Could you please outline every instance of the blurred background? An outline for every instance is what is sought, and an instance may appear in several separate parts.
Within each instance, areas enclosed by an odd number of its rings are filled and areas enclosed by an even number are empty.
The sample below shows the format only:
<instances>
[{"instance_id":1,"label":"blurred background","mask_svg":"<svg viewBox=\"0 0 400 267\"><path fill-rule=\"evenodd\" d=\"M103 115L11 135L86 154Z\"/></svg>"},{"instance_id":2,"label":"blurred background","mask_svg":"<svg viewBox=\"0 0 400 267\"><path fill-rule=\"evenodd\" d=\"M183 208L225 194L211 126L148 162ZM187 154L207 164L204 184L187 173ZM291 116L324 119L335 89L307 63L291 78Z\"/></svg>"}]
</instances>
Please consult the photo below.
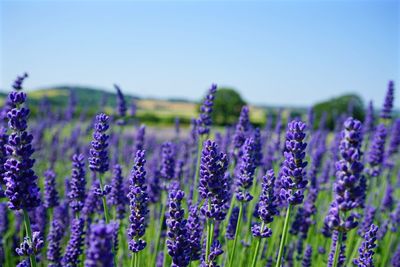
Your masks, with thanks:
<instances>
[{"instance_id":1,"label":"blurred background","mask_svg":"<svg viewBox=\"0 0 400 267\"><path fill-rule=\"evenodd\" d=\"M131 114L148 124L170 125L178 118L182 125L189 124L191 118L197 115L198 105L211 83L217 83L220 89L216 109L215 122L220 125L232 124L236 119L242 104L250 104L252 123L262 125L268 116L274 116L281 111L287 118L306 114L309 107L314 107L316 122L325 114L329 128L333 128L333 118L344 111L362 119L368 103L371 99L377 109L381 108L389 80L398 82L400 75L400 1L166 1L34 1L2 0L0 6L0 104L16 76L26 71L30 76L25 85L28 91L33 116L37 115L40 103L44 99L60 108L76 106L73 117L98 113L100 104L111 114L115 108L115 91L112 84L120 85L131 108ZM395 97L395 106L400 106L400 97Z\"/></svg>"}]
</instances>

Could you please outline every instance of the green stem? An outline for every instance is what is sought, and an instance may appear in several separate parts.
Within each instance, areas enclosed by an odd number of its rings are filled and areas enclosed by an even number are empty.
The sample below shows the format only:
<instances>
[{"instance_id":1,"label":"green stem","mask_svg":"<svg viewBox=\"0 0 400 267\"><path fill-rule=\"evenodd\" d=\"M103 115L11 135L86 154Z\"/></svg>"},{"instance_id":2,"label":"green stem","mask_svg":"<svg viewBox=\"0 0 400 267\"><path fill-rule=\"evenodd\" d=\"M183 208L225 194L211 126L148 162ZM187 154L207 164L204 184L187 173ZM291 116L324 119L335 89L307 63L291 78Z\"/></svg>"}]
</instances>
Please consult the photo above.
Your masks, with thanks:
<instances>
[{"instance_id":1,"label":"green stem","mask_svg":"<svg viewBox=\"0 0 400 267\"><path fill-rule=\"evenodd\" d=\"M229 264L228 266L232 266L234 256L237 242L239 234L241 221L243 213L243 202L241 202L239 208L239 212L238 217L235 234L232 250L232 251L230 255Z\"/></svg>"},{"instance_id":2,"label":"green stem","mask_svg":"<svg viewBox=\"0 0 400 267\"><path fill-rule=\"evenodd\" d=\"M102 198L104 214L105 220L107 225L110 221L108 209L106 198L105 194L104 196L103 194ZM112 246L112 250L114 265L117 266L117 254L115 250L114 246ZM103 193L104 186L103 185L103 177L101 173L99 173L100 189Z\"/></svg>"},{"instance_id":3,"label":"green stem","mask_svg":"<svg viewBox=\"0 0 400 267\"><path fill-rule=\"evenodd\" d=\"M158 253L159 244L160 242L161 234L163 223L165 217L166 203L163 202L166 202L164 195L164 190L162 193L160 206L161 204L161 210L159 223L158 232L155 244L155 248L153 256L152 263L150 266L155 266L156 261Z\"/></svg>"},{"instance_id":4,"label":"green stem","mask_svg":"<svg viewBox=\"0 0 400 267\"><path fill-rule=\"evenodd\" d=\"M341 231L339 231L338 235L338 239L336 243L334 258L333 267L336 267L338 264L339 257L342 240L342 237L343 235Z\"/></svg>"},{"instance_id":5,"label":"green stem","mask_svg":"<svg viewBox=\"0 0 400 267\"><path fill-rule=\"evenodd\" d=\"M214 229L214 224L212 219L208 218L207 221L207 238L206 247L205 258L205 262L208 263L208 259L210 252L213 237Z\"/></svg>"},{"instance_id":6,"label":"green stem","mask_svg":"<svg viewBox=\"0 0 400 267\"><path fill-rule=\"evenodd\" d=\"M279 248L278 256L276 265L274 266L279 267L280 267L282 262L283 252L284 249L287 236L289 222L290 214L292 209L292 205L290 203L286 212L286 215L283 228L281 240Z\"/></svg>"},{"instance_id":7,"label":"green stem","mask_svg":"<svg viewBox=\"0 0 400 267\"><path fill-rule=\"evenodd\" d=\"M106 199L106 198L103 194L102 198L104 214L106 223L107 225L109 222L109 217L107 204ZM101 173L99 173L100 189L102 192L104 188L103 186L104 182L103 184L103 178Z\"/></svg>"},{"instance_id":8,"label":"green stem","mask_svg":"<svg viewBox=\"0 0 400 267\"><path fill-rule=\"evenodd\" d=\"M252 263L252 267L255 267L256 265L257 260L259 251L259 249L261 241L261 237L259 237L258 239L257 237L256 249L255 247ZM264 229L264 224L265 226L264 222L262 222L260 231L261 233Z\"/></svg>"},{"instance_id":9,"label":"green stem","mask_svg":"<svg viewBox=\"0 0 400 267\"><path fill-rule=\"evenodd\" d=\"M203 141L203 137L200 135L198 139L197 158L195 169L194 186L194 190L193 203L196 204L198 200L198 192L197 188L199 183L200 162L201 158L201 153Z\"/></svg>"},{"instance_id":10,"label":"green stem","mask_svg":"<svg viewBox=\"0 0 400 267\"><path fill-rule=\"evenodd\" d=\"M386 263L390 254L392 253L389 253L393 250L391 250L392 244L392 233L389 233L389 238L387 250L384 256L383 257L381 264L381 266L387 266Z\"/></svg>"},{"instance_id":11,"label":"green stem","mask_svg":"<svg viewBox=\"0 0 400 267\"><path fill-rule=\"evenodd\" d=\"M26 232L30 243L32 242L32 233L30 221L29 216L26 210L24 209L23 208L24 223ZM35 254L31 254L30 257L30 262L32 267L37 267L36 258Z\"/></svg>"}]
</instances>

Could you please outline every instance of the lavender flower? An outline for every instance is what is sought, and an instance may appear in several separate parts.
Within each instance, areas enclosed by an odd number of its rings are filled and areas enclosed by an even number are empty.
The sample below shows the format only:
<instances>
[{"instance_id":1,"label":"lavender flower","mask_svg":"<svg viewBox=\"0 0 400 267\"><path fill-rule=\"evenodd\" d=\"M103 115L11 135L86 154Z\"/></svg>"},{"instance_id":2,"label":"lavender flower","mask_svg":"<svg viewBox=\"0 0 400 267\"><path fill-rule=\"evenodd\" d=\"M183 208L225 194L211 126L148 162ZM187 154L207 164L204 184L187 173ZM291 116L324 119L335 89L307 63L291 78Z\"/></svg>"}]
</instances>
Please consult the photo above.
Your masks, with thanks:
<instances>
[{"instance_id":1,"label":"lavender flower","mask_svg":"<svg viewBox=\"0 0 400 267\"><path fill-rule=\"evenodd\" d=\"M247 106L243 106L240 115L239 120L236 126L235 135L234 133L233 141L234 149L238 150L239 149L241 148L244 143L246 139L246 136L250 126L249 113L249 109Z\"/></svg>"},{"instance_id":2,"label":"lavender flower","mask_svg":"<svg viewBox=\"0 0 400 267\"><path fill-rule=\"evenodd\" d=\"M374 266L373 260L374 250L375 246L376 248L375 240L376 242L376 236L378 229L378 227L372 224L370 227L369 231L365 233L364 240L358 250L359 252L359 256L358 258L353 260L353 263L360 267L369 266Z\"/></svg>"},{"instance_id":3,"label":"lavender flower","mask_svg":"<svg viewBox=\"0 0 400 267\"><path fill-rule=\"evenodd\" d=\"M40 205L40 198L39 189L36 182L38 178L32 169L35 161L31 157L34 151L31 144L32 142L33 136L27 132L27 120L30 110L25 107L21 107L26 102L26 93L19 91L11 91L8 97L13 106L13 107L7 114L9 127L11 130L6 148L8 158L4 165L4 179L6 183L6 189L5 194L9 199L8 205L10 209L15 210L23 209L30 210Z\"/></svg>"},{"instance_id":4,"label":"lavender flower","mask_svg":"<svg viewBox=\"0 0 400 267\"><path fill-rule=\"evenodd\" d=\"M49 169L44 174L45 179L45 183L44 206L47 208L52 208L56 206L58 206L59 202L58 197L58 193L56 189L56 182L55 180L56 176L53 170Z\"/></svg>"},{"instance_id":5,"label":"lavender flower","mask_svg":"<svg viewBox=\"0 0 400 267\"><path fill-rule=\"evenodd\" d=\"M302 262L302 267L311 267L312 265L312 247L309 245L307 245Z\"/></svg>"},{"instance_id":6,"label":"lavender flower","mask_svg":"<svg viewBox=\"0 0 400 267\"><path fill-rule=\"evenodd\" d=\"M189 209L189 214L187 222L187 227L189 235L189 240L188 238L190 250L190 259L191 261L195 261L200 259L201 251L201 240L203 231L203 227L200 220L197 208L197 206L190 206Z\"/></svg>"},{"instance_id":7,"label":"lavender flower","mask_svg":"<svg viewBox=\"0 0 400 267\"><path fill-rule=\"evenodd\" d=\"M386 210L390 211L392 210L394 205L393 192L393 188L389 180L387 185L385 193L382 200L381 210L383 211L387 211Z\"/></svg>"},{"instance_id":8,"label":"lavender flower","mask_svg":"<svg viewBox=\"0 0 400 267\"><path fill-rule=\"evenodd\" d=\"M124 187L122 174L122 170L120 165L116 164L113 169L113 175L111 183L110 202L111 204L115 206L117 214L117 218L121 220L124 218L125 210L126 197L122 192L124 191Z\"/></svg>"},{"instance_id":9,"label":"lavender flower","mask_svg":"<svg viewBox=\"0 0 400 267\"><path fill-rule=\"evenodd\" d=\"M397 248L391 260L391 263L393 267L400 267L400 243L397 247Z\"/></svg>"},{"instance_id":10,"label":"lavender flower","mask_svg":"<svg viewBox=\"0 0 400 267\"><path fill-rule=\"evenodd\" d=\"M363 165L360 160L362 153L360 150L362 135L361 133L362 129L361 124L359 121L349 117L344 124L345 128L342 133L342 139L340 145L340 149L342 157L343 158L336 163L336 181L334 187L335 198L332 204L328 215L326 221L331 229L333 229L345 232L356 227L355 217L352 213L347 219L339 217L339 212L347 212L363 205L363 201L365 197L365 187L364 189L361 182L363 177L362 175Z\"/></svg>"},{"instance_id":11,"label":"lavender flower","mask_svg":"<svg viewBox=\"0 0 400 267\"><path fill-rule=\"evenodd\" d=\"M117 94L117 114L121 117L125 117L126 115L127 108L126 106L126 102L123 94L119 86L115 84L114 85L115 90L116 88Z\"/></svg>"},{"instance_id":12,"label":"lavender flower","mask_svg":"<svg viewBox=\"0 0 400 267\"><path fill-rule=\"evenodd\" d=\"M44 246L44 242L40 232L36 231L32 233L32 242L30 241L28 237L25 237L19 248L16 249L16 253L20 256L24 256L37 255Z\"/></svg>"},{"instance_id":13,"label":"lavender flower","mask_svg":"<svg viewBox=\"0 0 400 267\"><path fill-rule=\"evenodd\" d=\"M242 148L242 155L241 160L239 166L236 183L237 188L236 195L237 200L243 202L249 202L253 197L249 191L253 183L253 179L256 167L257 167L254 162L255 160L255 152L256 146L253 138L247 138Z\"/></svg>"},{"instance_id":14,"label":"lavender flower","mask_svg":"<svg viewBox=\"0 0 400 267\"><path fill-rule=\"evenodd\" d=\"M168 182L175 178L175 156L176 158L174 145L170 142L167 142L162 145L162 164L160 172L161 176L164 180L166 182Z\"/></svg>"},{"instance_id":15,"label":"lavender flower","mask_svg":"<svg viewBox=\"0 0 400 267\"><path fill-rule=\"evenodd\" d=\"M226 231L226 238L229 240L233 240L235 236L237 223L238 219L239 211L239 207L235 206L232 210L231 216L229 219L229 220Z\"/></svg>"},{"instance_id":16,"label":"lavender flower","mask_svg":"<svg viewBox=\"0 0 400 267\"><path fill-rule=\"evenodd\" d=\"M53 220L51 225L49 234L47 238L48 247L47 252L47 260L50 262L48 266L51 267L60 267L61 265L61 244L60 244L63 237L64 231L65 230L61 224L59 220L55 219L56 220Z\"/></svg>"},{"instance_id":17,"label":"lavender flower","mask_svg":"<svg viewBox=\"0 0 400 267\"><path fill-rule=\"evenodd\" d=\"M62 265L64 266L73 267L77 267L79 264L79 257L82 253L82 248L84 240L84 221L82 218L72 219L71 234L71 236L67 246L66 249L64 256L62 260Z\"/></svg>"},{"instance_id":18,"label":"lavender flower","mask_svg":"<svg viewBox=\"0 0 400 267\"><path fill-rule=\"evenodd\" d=\"M369 229L369 228L373 222L376 213L376 209L372 206L368 205L367 207L366 205L364 212L364 216L363 221L361 221L360 225L357 231L357 232L360 236L364 236L365 234Z\"/></svg>"},{"instance_id":19,"label":"lavender flower","mask_svg":"<svg viewBox=\"0 0 400 267\"><path fill-rule=\"evenodd\" d=\"M5 171L4 167L4 163L6 162L7 157L6 146L8 138L8 136L6 133L6 128L0 126L0 198L5 196L4 195L3 188L3 184L5 183L4 178Z\"/></svg>"},{"instance_id":20,"label":"lavender flower","mask_svg":"<svg viewBox=\"0 0 400 267\"><path fill-rule=\"evenodd\" d=\"M387 136L386 127L384 124L379 124L375 132L370 148L367 162L369 163L370 169L368 170L370 175L374 177L375 177L379 176L381 172L381 168L384 157L384 153L386 137Z\"/></svg>"},{"instance_id":21,"label":"lavender flower","mask_svg":"<svg viewBox=\"0 0 400 267\"><path fill-rule=\"evenodd\" d=\"M172 266L177 267L181 267L188 266L190 262L190 251L189 234L186 226L187 222L184 218L184 211L181 206L181 203L185 195L183 191L179 190L174 190L169 193L168 216L166 222L168 229L167 235L168 237L166 241L168 253L172 258Z\"/></svg>"},{"instance_id":22,"label":"lavender flower","mask_svg":"<svg viewBox=\"0 0 400 267\"><path fill-rule=\"evenodd\" d=\"M22 74L24 75L18 76L17 77L12 86L14 90L18 90L16 91L22 90L22 84L24 80L28 77L28 74L26 73Z\"/></svg>"},{"instance_id":23,"label":"lavender flower","mask_svg":"<svg viewBox=\"0 0 400 267\"><path fill-rule=\"evenodd\" d=\"M137 132L135 139L135 149L134 156L138 150L144 150L145 133L146 127L143 125L141 125Z\"/></svg>"},{"instance_id":24,"label":"lavender flower","mask_svg":"<svg viewBox=\"0 0 400 267\"><path fill-rule=\"evenodd\" d=\"M272 230L267 227L262 227L267 225L273 221L275 215L279 213L277 206L276 198L274 190L275 184L275 175L272 169L268 170L265 176L263 176L262 189L261 196L260 194L260 199L257 205L257 211L256 213L262 222L262 225L256 224L252 226L252 232L253 236L265 238L271 236Z\"/></svg>"},{"instance_id":25,"label":"lavender flower","mask_svg":"<svg viewBox=\"0 0 400 267\"><path fill-rule=\"evenodd\" d=\"M203 146L200 169L200 176L199 191L201 198L209 200L210 205L206 205L201 208L201 212L208 218L212 218L216 220L225 220L226 212L224 207L229 198L227 182L227 178L225 175L228 165L226 154L219 152L216 143L208 139Z\"/></svg>"},{"instance_id":26,"label":"lavender flower","mask_svg":"<svg viewBox=\"0 0 400 267\"><path fill-rule=\"evenodd\" d=\"M159 158L157 154L155 154L153 158L150 162L149 164L150 166L149 171L150 169L150 175L148 181L148 191L149 199L151 203L156 203L158 202L160 198L161 191L160 178L159 180L160 175L160 171L158 166L158 162Z\"/></svg>"},{"instance_id":27,"label":"lavender flower","mask_svg":"<svg viewBox=\"0 0 400 267\"><path fill-rule=\"evenodd\" d=\"M205 263L201 266L212 267L219 267L219 265L217 265L217 257L223 253L222 247L219 241L218 240L214 240L211 246L210 253L208 257L208 263Z\"/></svg>"},{"instance_id":28,"label":"lavender flower","mask_svg":"<svg viewBox=\"0 0 400 267\"><path fill-rule=\"evenodd\" d=\"M286 135L286 139L285 146L286 150L284 154L285 159L282 166L280 175L281 177L281 184L280 197L283 201L287 201L291 205L297 205L302 203L304 198L303 191L308 182L305 178L305 168L308 162L304 161L307 143L304 142L306 125L300 121L293 121L288 124L288 129Z\"/></svg>"},{"instance_id":29,"label":"lavender flower","mask_svg":"<svg viewBox=\"0 0 400 267\"><path fill-rule=\"evenodd\" d=\"M85 198L85 189L86 183L85 174L86 176L84 158L83 154L74 154L72 157L72 171L70 185L70 190L68 194L70 208L75 212L78 213L83 209Z\"/></svg>"},{"instance_id":30,"label":"lavender flower","mask_svg":"<svg viewBox=\"0 0 400 267\"><path fill-rule=\"evenodd\" d=\"M375 124L374 112L373 103L374 102L370 101L366 112L365 119L363 125L363 135L366 135L371 133L372 132L373 132Z\"/></svg>"},{"instance_id":31,"label":"lavender flower","mask_svg":"<svg viewBox=\"0 0 400 267\"><path fill-rule=\"evenodd\" d=\"M388 88L381 113L381 118L386 119L391 119L392 117L392 113L394 98L394 83L393 81L389 81Z\"/></svg>"},{"instance_id":32,"label":"lavender flower","mask_svg":"<svg viewBox=\"0 0 400 267\"><path fill-rule=\"evenodd\" d=\"M86 253L85 267L95 267L99 266L108 267L114 267L113 255L112 251L113 245L113 237L114 229L112 225L108 225L101 221L98 223L90 226L89 246Z\"/></svg>"},{"instance_id":33,"label":"lavender flower","mask_svg":"<svg viewBox=\"0 0 400 267\"><path fill-rule=\"evenodd\" d=\"M103 113L101 113L96 116L96 121L94 127L95 131L93 134L93 139L91 143L90 155L89 160L89 168L95 172L104 173L108 170L109 166L109 161L107 147L108 149L108 143L109 135L106 134L106 132L109 127L108 121L109 117Z\"/></svg>"},{"instance_id":34,"label":"lavender flower","mask_svg":"<svg viewBox=\"0 0 400 267\"><path fill-rule=\"evenodd\" d=\"M0 240L2 236L3 237L7 230L8 230L9 224L7 209L6 203L2 203L4 202L0 203Z\"/></svg>"},{"instance_id":35,"label":"lavender flower","mask_svg":"<svg viewBox=\"0 0 400 267\"><path fill-rule=\"evenodd\" d=\"M390 140L385 157L385 165L391 167L395 165L394 161L391 157L395 154L398 153L400 144L400 119L396 119L393 124L392 129L390 135Z\"/></svg>"},{"instance_id":36,"label":"lavender flower","mask_svg":"<svg viewBox=\"0 0 400 267\"><path fill-rule=\"evenodd\" d=\"M128 196L130 203L130 209L131 213L129 217L130 225L128 231L128 236L130 237L129 244L129 248L132 252L136 253L144 249L147 243L141 238L145 233L146 224L145 226L146 215L148 214L148 210L147 205L149 198L148 199L147 188L145 179L146 175L146 172L144 168L145 160L145 152L142 150L138 150L136 154L135 162L133 168L131 172L130 181L130 190Z\"/></svg>"},{"instance_id":37,"label":"lavender flower","mask_svg":"<svg viewBox=\"0 0 400 267\"><path fill-rule=\"evenodd\" d=\"M216 84L212 84L207 95L206 96L203 103L200 108L200 114L196 124L197 124L197 130L199 135L208 135L210 131L210 127L212 123L212 119L211 116L213 108L214 102L215 94L217 90L217 86Z\"/></svg>"}]
</instances>

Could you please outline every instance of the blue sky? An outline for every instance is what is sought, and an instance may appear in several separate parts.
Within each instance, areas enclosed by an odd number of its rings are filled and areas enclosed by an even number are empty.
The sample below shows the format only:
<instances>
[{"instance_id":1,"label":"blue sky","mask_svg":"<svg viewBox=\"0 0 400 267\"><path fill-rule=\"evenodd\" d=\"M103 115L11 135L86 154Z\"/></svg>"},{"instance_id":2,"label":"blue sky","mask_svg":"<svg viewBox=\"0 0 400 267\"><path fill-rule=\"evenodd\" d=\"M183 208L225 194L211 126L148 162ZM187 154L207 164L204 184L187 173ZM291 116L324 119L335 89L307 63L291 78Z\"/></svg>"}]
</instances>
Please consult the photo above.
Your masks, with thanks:
<instances>
[{"instance_id":1,"label":"blue sky","mask_svg":"<svg viewBox=\"0 0 400 267\"><path fill-rule=\"evenodd\" d=\"M306 105L347 92L357 92L366 100L373 99L377 106L381 105L388 80L400 81L400 1L242 1L147 1L34 1L0 0L0 88L7 88L17 74L27 70L31 76L25 85L30 88L34 88L65 84L94 86L111 90L113 83L117 83L127 92L141 96L168 97L181 97L195 100L200 98L211 82L236 88L246 100L252 103L280 105ZM400 105L399 96L395 104Z\"/></svg>"}]
</instances>

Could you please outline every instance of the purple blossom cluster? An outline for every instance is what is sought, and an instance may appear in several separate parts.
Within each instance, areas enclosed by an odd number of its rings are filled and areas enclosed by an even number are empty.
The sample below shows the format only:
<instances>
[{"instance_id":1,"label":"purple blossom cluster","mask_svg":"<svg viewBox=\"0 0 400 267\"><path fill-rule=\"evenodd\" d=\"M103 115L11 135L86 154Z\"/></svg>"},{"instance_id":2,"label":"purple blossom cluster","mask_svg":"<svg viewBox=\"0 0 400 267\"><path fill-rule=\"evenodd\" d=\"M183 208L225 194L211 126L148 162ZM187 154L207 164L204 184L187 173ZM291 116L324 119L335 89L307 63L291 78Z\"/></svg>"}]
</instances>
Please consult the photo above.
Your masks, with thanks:
<instances>
[{"instance_id":1,"label":"purple blossom cluster","mask_svg":"<svg viewBox=\"0 0 400 267\"><path fill-rule=\"evenodd\" d=\"M226 154L219 152L218 148L215 142L207 140L203 147L201 159L200 172L199 192L202 199L204 199L209 203L200 208L202 213L208 218L212 218L219 221L225 219L226 215L225 205L229 199L228 184L225 174L228 166L228 160Z\"/></svg>"},{"instance_id":2,"label":"purple blossom cluster","mask_svg":"<svg viewBox=\"0 0 400 267\"><path fill-rule=\"evenodd\" d=\"M216 84L212 84L200 108L200 113L199 117L196 122L197 127L197 131L199 135L208 135L210 131L210 127L212 123L212 118L211 116L213 109L215 95L217 91L217 86Z\"/></svg>"},{"instance_id":3,"label":"purple blossom cluster","mask_svg":"<svg viewBox=\"0 0 400 267\"><path fill-rule=\"evenodd\" d=\"M288 124L288 129L286 135L284 158L285 158L280 172L280 179L281 189L279 195L281 199L291 205L297 205L302 203L304 196L303 192L308 182L305 178L306 174L304 169L307 165L307 161L305 161L305 150L307 145L304 141L306 135L305 133L306 125L300 121L293 121Z\"/></svg>"},{"instance_id":4,"label":"purple blossom cluster","mask_svg":"<svg viewBox=\"0 0 400 267\"><path fill-rule=\"evenodd\" d=\"M138 150L136 154L135 162L133 168L131 172L128 199L129 199L130 213L129 219L130 225L128 231L128 236L130 237L129 244L129 248L134 254L144 249L146 245L146 241L142 238L145 233L146 224L145 222L148 211L147 205L149 198L147 193L146 178L146 172L144 166L146 162L145 157L145 152L142 150Z\"/></svg>"}]
</instances>

